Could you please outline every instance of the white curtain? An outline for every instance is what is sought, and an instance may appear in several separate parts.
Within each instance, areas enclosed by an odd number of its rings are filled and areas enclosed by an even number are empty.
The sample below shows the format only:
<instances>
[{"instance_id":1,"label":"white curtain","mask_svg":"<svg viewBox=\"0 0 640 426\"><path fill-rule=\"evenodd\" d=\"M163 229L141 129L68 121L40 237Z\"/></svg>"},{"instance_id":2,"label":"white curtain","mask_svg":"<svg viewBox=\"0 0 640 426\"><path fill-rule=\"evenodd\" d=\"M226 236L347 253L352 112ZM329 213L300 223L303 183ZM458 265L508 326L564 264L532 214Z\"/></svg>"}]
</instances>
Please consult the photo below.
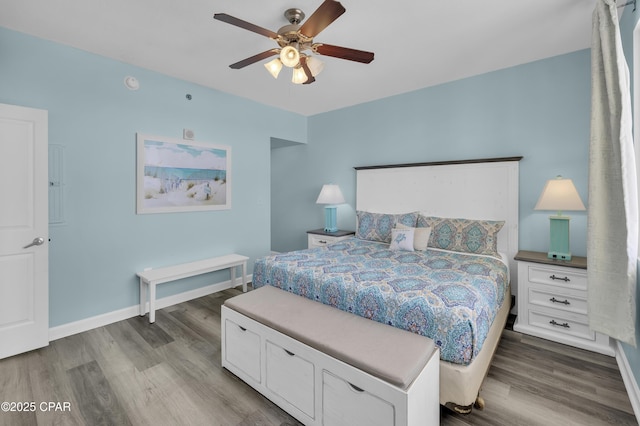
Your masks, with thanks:
<instances>
[{"instance_id":1,"label":"white curtain","mask_svg":"<svg viewBox=\"0 0 640 426\"><path fill-rule=\"evenodd\" d=\"M593 329L635 346L635 317L636 306L635 297L638 236L638 214L635 161L632 132L632 116L629 74L621 43L616 4L614 0L598 0L593 15L592 58L592 99L589 168L588 233L587 237L589 326Z\"/></svg>"}]
</instances>

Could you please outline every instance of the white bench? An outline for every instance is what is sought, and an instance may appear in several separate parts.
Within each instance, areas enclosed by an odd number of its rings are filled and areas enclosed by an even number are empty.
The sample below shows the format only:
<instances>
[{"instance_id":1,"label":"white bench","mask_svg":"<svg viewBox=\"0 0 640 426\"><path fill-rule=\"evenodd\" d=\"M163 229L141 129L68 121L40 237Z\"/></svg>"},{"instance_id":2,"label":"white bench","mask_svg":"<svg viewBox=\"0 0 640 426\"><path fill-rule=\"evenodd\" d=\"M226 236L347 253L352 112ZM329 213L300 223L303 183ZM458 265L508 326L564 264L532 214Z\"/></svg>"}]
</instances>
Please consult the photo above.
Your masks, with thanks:
<instances>
[{"instance_id":1,"label":"white bench","mask_svg":"<svg viewBox=\"0 0 640 426\"><path fill-rule=\"evenodd\" d=\"M140 316L146 315L146 304L147 300L146 287L149 286L149 323L155 323L155 315L156 285L207 273L225 269L230 269L230 287L235 287L236 283L236 268L242 266L242 280L243 292L247 292L247 284L246 273L248 257L237 254L230 254L228 255L205 259L193 262L164 267L137 272L140 283Z\"/></svg>"},{"instance_id":2,"label":"white bench","mask_svg":"<svg viewBox=\"0 0 640 426\"><path fill-rule=\"evenodd\" d=\"M431 339L354 315L271 286L266 286L226 300L221 310L221 340L222 366L230 371L307 426L434 426L439 424L439 350Z\"/></svg>"}]
</instances>

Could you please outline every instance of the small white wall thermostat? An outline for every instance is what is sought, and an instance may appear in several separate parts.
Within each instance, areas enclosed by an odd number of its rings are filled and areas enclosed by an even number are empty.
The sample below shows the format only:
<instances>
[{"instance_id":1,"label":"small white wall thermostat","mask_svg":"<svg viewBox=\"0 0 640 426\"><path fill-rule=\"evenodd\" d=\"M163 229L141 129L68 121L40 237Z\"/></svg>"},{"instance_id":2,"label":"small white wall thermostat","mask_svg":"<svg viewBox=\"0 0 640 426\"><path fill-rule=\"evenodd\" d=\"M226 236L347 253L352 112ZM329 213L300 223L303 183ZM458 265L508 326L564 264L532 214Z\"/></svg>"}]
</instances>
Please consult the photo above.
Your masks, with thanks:
<instances>
[{"instance_id":1,"label":"small white wall thermostat","mask_svg":"<svg viewBox=\"0 0 640 426\"><path fill-rule=\"evenodd\" d=\"M188 140L193 140L194 138L194 134L193 130L189 129L183 129L183 139Z\"/></svg>"}]
</instances>

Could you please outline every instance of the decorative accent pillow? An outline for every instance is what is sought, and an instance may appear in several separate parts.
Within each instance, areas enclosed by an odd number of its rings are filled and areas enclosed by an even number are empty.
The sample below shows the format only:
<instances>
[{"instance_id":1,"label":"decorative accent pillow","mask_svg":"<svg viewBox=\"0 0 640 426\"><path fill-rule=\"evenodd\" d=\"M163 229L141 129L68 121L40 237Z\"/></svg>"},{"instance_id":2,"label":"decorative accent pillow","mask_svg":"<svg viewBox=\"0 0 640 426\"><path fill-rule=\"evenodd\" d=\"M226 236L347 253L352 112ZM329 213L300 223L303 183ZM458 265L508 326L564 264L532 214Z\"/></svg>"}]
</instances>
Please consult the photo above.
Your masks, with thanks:
<instances>
[{"instance_id":1,"label":"decorative accent pillow","mask_svg":"<svg viewBox=\"0 0 640 426\"><path fill-rule=\"evenodd\" d=\"M500 256L497 251L497 235L504 225L505 221L498 221L478 220L429 217L420 215L418 219L418 227L431 227L431 234L429 240L428 246L431 247L461 252L488 255L500 258Z\"/></svg>"},{"instance_id":2,"label":"decorative accent pillow","mask_svg":"<svg viewBox=\"0 0 640 426\"><path fill-rule=\"evenodd\" d=\"M392 234L390 246L390 249L396 251L400 250L405 251L414 251L414 228L409 227L404 229L398 228L392 229Z\"/></svg>"},{"instance_id":3,"label":"decorative accent pillow","mask_svg":"<svg viewBox=\"0 0 640 426\"><path fill-rule=\"evenodd\" d=\"M356 237L361 239L382 242L389 244L391 241L391 233L397 222L410 227L415 227L416 225L419 212L415 212L404 214L384 214L361 211L357 211L357 224Z\"/></svg>"},{"instance_id":4,"label":"decorative accent pillow","mask_svg":"<svg viewBox=\"0 0 640 426\"><path fill-rule=\"evenodd\" d=\"M400 223L396 224L396 228L403 229L414 229L414 237L413 242L415 251L423 251L427 249L431 231L431 227L424 227L410 228Z\"/></svg>"}]
</instances>

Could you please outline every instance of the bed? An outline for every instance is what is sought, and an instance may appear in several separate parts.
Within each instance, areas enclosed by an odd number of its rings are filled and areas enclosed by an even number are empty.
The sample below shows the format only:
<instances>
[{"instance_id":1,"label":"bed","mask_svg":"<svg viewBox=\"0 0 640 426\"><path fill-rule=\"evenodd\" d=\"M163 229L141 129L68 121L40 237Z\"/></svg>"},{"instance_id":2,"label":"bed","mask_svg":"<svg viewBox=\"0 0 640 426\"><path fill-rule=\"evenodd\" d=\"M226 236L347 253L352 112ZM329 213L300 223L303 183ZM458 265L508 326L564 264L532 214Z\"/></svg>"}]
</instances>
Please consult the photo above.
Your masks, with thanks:
<instances>
[{"instance_id":1,"label":"bed","mask_svg":"<svg viewBox=\"0 0 640 426\"><path fill-rule=\"evenodd\" d=\"M499 159L357 168L356 237L324 247L273 255L256 261L253 277L254 288L271 285L367 318L429 337L440 347L440 403L458 412L469 413L474 404L480 408L483 404L479 391L508 316L515 273L514 259L518 244L518 157Z\"/></svg>"}]
</instances>

